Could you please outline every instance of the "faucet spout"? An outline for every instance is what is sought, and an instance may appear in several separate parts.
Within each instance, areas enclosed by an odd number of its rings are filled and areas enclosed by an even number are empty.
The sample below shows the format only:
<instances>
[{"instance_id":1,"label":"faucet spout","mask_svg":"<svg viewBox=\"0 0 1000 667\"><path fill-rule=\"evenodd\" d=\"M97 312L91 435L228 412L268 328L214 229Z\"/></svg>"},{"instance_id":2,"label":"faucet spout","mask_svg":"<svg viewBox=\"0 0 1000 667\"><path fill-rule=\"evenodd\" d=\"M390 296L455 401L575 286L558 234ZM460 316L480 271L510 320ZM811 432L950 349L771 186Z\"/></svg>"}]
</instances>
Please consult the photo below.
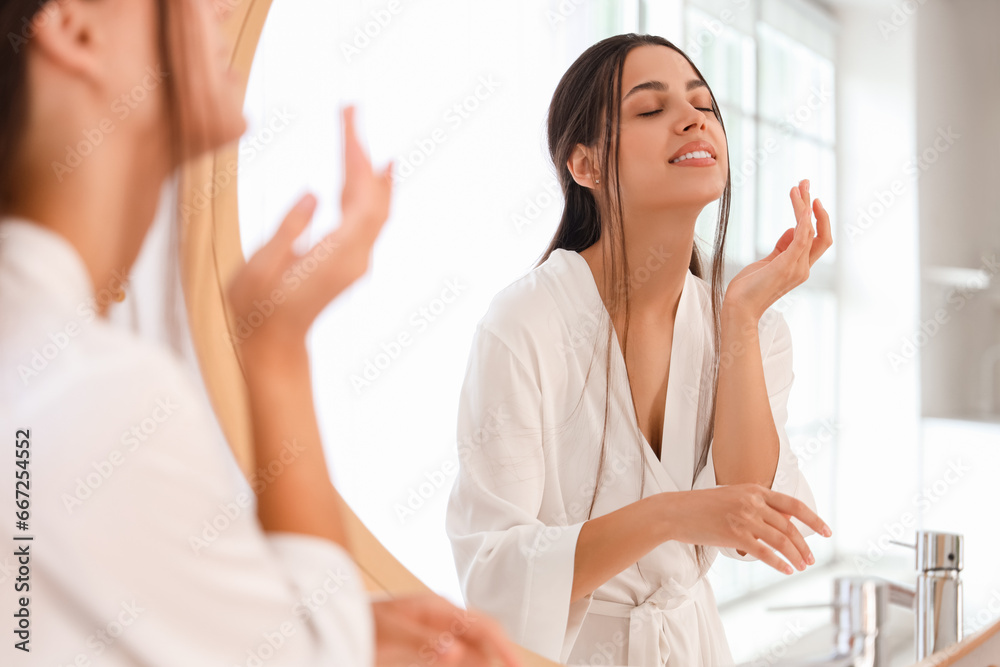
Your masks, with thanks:
<instances>
[{"instance_id":1,"label":"faucet spout","mask_svg":"<svg viewBox=\"0 0 1000 667\"><path fill-rule=\"evenodd\" d=\"M910 587L893 582L888 583L888 599L890 604L909 609L915 609L917 597L917 593L915 588Z\"/></svg>"}]
</instances>

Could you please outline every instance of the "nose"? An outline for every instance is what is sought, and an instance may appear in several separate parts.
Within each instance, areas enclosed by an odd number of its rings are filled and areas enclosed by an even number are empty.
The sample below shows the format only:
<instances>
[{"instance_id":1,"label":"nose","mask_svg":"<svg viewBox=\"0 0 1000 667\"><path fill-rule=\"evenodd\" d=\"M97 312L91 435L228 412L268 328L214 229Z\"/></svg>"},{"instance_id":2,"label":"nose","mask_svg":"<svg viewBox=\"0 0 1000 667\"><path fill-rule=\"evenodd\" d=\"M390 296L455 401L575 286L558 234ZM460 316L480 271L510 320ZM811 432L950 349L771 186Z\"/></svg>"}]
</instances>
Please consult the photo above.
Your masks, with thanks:
<instances>
[{"instance_id":1,"label":"nose","mask_svg":"<svg viewBox=\"0 0 1000 667\"><path fill-rule=\"evenodd\" d=\"M677 119L677 127L681 128L680 134L683 134L693 129L706 129L708 122L705 116L705 112L695 108L695 105L685 100L681 103L679 115Z\"/></svg>"},{"instance_id":2,"label":"nose","mask_svg":"<svg viewBox=\"0 0 1000 667\"><path fill-rule=\"evenodd\" d=\"M696 108L693 103L684 102L682 115L680 119L683 128L682 132L686 132L691 129L696 128L704 129L707 124L705 113Z\"/></svg>"}]
</instances>

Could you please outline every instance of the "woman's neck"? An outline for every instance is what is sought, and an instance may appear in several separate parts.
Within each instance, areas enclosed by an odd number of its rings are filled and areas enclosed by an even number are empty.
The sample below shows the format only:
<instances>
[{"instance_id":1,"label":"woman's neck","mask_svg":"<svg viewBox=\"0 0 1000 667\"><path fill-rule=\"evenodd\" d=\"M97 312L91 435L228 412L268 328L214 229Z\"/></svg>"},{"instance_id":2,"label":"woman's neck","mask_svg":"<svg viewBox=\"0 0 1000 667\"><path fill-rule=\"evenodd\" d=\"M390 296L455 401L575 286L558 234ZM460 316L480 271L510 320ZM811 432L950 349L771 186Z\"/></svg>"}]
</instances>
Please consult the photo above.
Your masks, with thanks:
<instances>
[{"instance_id":1,"label":"woman's neck","mask_svg":"<svg viewBox=\"0 0 1000 667\"><path fill-rule=\"evenodd\" d=\"M17 197L8 210L9 214L27 219L63 236L78 252L90 276L92 292L96 294L105 289L114 291L132 268L157 211L163 181L167 174L155 168L148 157L137 156L128 160L111 145L84 158L67 172L58 165L68 165L65 158L54 160L38 160L22 166ZM107 308L106 301L98 300L100 314L104 315Z\"/></svg>"},{"instance_id":2,"label":"woman's neck","mask_svg":"<svg viewBox=\"0 0 1000 667\"><path fill-rule=\"evenodd\" d=\"M628 264L629 319L654 323L672 322L690 264L694 240L694 219L680 219L661 216L654 220L640 222L631 217L625 221L625 248ZM608 288L624 290L618 277L605 275L608 270L606 234L602 234L598 241L580 253L589 264L603 301L610 306L613 295L607 293Z\"/></svg>"}]
</instances>

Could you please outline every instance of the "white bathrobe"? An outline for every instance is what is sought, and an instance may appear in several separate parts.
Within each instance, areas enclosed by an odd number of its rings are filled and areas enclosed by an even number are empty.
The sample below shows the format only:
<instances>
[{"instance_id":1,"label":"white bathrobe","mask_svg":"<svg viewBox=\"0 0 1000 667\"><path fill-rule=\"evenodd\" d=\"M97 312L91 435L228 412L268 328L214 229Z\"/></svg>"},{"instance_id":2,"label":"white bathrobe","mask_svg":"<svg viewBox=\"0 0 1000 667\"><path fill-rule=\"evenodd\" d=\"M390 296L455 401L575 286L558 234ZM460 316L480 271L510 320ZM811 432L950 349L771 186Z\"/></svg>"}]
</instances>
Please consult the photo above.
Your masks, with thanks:
<instances>
[{"instance_id":1,"label":"white bathrobe","mask_svg":"<svg viewBox=\"0 0 1000 667\"><path fill-rule=\"evenodd\" d=\"M477 329L460 398L458 433L459 472L448 502L447 526L466 604L494 615L516 642L559 663L646 666L728 665L733 662L710 584L697 566L693 544L666 541L582 600L570 604L576 542L594 493L605 404L607 315L588 264L578 253L559 249L542 264L498 294ZM674 326L662 441L662 461L657 459L638 426L617 336L613 337L611 396L604 481L592 514L596 518L653 494L716 487L712 455L692 485L696 445L709 423L697 417L699 394L710 390L710 364L713 347L710 284L687 271ZM786 405L793 377L789 329L782 316L772 308L762 317L759 328L766 385L781 446L773 488L816 506L785 434ZM756 560L728 548L720 551L737 560ZM792 523L807 537L815 532L795 518ZM645 490L640 497L640 464L646 464ZM719 549L706 550L713 562Z\"/></svg>"},{"instance_id":2,"label":"white bathrobe","mask_svg":"<svg viewBox=\"0 0 1000 667\"><path fill-rule=\"evenodd\" d=\"M0 665L68 665L112 667L326 666L371 667L375 658L373 613L359 572L348 552L329 540L299 534L264 532L257 519L255 497L219 432L202 392L181 362L167 350L95 316L94 287L81 257L64 237L20 218L5 218L0 221L0 465L3 520L0 524L0 612L5 640L0 649ZM15 527L15 472L29 471L26 531ZM15 636L15 615L23 608L28 616L24 636Z\"/></svg>"}]
</instances>

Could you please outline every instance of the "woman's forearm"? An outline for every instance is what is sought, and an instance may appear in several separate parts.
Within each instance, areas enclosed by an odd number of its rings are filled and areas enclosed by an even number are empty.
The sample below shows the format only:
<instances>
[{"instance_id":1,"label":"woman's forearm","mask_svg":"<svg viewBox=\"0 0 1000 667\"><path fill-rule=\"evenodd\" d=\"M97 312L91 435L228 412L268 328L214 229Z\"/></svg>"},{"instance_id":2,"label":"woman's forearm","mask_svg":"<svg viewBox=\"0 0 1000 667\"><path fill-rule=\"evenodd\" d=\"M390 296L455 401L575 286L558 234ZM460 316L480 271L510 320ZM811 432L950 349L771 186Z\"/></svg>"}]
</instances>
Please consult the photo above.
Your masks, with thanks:
<instances>
[{"instance_id":1,"label":"woman's forearm","mask_svg":"<svg viewBox=\"0 0 1000 667\"><path fill-rule=\"evenodd\" d=\"M669 524L663 520L663 509L667 494L657 494L635 502L608 514L586 521L580 531L575 552L574 573L571 602L578 601L639 560L653 549L671 538Z\"/></svg>"},{"instance_id":2,"label":"woman's forearm","mask_svg":"<svg viewBox=\"0 0 1000 667\"><path fill-rule=\"evenodd\" d=\"M714 437L712 446L716 483L722 485L754 482L770 488L776 471L779 449L779 442L765 383L757 319L725 305L722 312L722 328Z\"/></svg>"},{"instance_id":3,"label":"woman's forearm","mask_svg":"<svg viewBox=\"0 0 1000 667\"><path fill-rule=\"evenodd\" d=\"M266 531L298 533L328 538L350 551L339 508L341 500L331 481L324 455L314 408L308 353L304 341L299 345L288 347L261 343L245 345L242 355L248 387L255 458L253 488L257 495L259 520Z\"/></svg>"}]
</instances>

